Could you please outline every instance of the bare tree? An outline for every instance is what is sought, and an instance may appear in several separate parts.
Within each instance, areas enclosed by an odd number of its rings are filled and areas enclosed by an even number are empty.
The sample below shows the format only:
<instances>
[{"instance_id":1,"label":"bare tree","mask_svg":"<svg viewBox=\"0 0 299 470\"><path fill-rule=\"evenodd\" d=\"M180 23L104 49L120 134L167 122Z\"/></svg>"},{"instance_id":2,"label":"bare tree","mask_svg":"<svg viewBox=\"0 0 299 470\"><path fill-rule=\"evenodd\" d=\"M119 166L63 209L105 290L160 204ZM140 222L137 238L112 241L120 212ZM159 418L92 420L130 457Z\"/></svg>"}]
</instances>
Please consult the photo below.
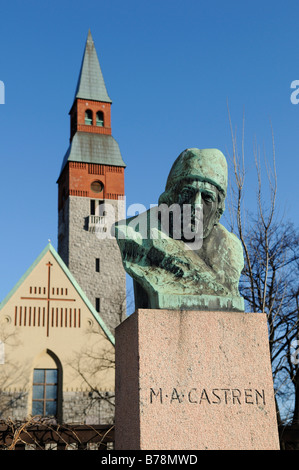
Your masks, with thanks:
<instances>
[{"instance_id":1,"label":"bare tree","mask_svg":"<svg viewBox=\"0 0 299 470\"><path fill-rule=\"evenodd\" d=\"M272 132L272 163L264 153L264 165L266 176L266 183L264 183L261 161L260 150L255 142L252 153L256 171L256 179L257 185L255 198L256 208L254 212L249 213L246 207L247 197L245 187L246 175L244 133L244 119L243 121L241 149L239 151L236 134L233 130L230 115L229 116L230 127L232 140L232 152L230 160L234 177L234 184L230 187L231 199L229 206L229 212L230 216L229 225L241 241L244 253L244 267L240 281L240 293L245 298L246 309L253 312L266 312L268 321L269 342L274 384L278 423L292 420L299 423L299 377L298 366L293 359L294 355L293 342L298 336L299 279L298 275L299 257L299 236L292 223L279 216L277 200L277 188L278 183L276 170L274 137ZM250 194L252 198L252 189Z\"/></svg>"},{"instance_id":2,"label":"bare tree","mask_svg":"<svg viewBox=\"0 0 299 470\"><path fill-rule=\"evenodd\" d=\"M0 364L0 419L2 419L11 413L12 408L15 408L19 404L20 404L26 395L26 392L22 391L17 392L13 392L15 381L23 382L25 390L27 382L26 373L19 363L13 363L8 357L7 359L5 348L10 347L17 348L20 343L20 340L16 331L11 332L4 317L0 323L0 338L3 348L2 354L3 354L2 360Z\"/></svg>"}]
</instances>

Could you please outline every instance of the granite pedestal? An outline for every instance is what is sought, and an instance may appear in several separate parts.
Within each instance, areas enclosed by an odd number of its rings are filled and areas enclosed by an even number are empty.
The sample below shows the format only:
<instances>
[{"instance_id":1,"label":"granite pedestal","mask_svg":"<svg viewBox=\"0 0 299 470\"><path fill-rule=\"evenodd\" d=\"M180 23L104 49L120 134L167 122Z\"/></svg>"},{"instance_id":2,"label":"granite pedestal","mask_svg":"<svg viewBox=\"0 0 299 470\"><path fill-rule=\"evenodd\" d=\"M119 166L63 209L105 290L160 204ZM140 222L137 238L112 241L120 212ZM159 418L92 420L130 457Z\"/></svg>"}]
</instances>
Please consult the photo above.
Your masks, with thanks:
<instances>
[{"instance_id":1,"label":"granite pedestal","mask_svg":"<svg viewBox=\"0 0 299 470\"><path fill-rule=\"evenodd\" d=\"M256 450L279 449L279 443L269 350L266 314L259 313L158 310L139 309L116 328L116 389L115 446L117 450L218 450Z\"/></svg>"}]
</instances>

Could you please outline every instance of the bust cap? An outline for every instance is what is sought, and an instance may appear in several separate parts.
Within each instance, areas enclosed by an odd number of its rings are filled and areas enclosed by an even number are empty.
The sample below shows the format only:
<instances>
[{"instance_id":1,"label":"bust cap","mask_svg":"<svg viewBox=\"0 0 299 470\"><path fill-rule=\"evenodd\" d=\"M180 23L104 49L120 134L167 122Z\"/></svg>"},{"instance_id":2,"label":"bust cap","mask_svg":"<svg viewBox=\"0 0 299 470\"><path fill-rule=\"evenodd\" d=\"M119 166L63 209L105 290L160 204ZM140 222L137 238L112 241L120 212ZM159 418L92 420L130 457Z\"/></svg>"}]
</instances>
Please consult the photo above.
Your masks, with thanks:
<instances>
[{"instance_id":1,"label":"bust cap","mask_svg":"<svg viewBox=\"0 0 299 470\"><path fill-rule=\"evenodd\" d=\"M183 151L175 161L170 171L165 188L167 192L176 183L186 178L194 179L211 183L226 195L227 189L227 163L225 157L221 151L217 149L203 149L191 148Z\"/></svg>"}]
</instances>

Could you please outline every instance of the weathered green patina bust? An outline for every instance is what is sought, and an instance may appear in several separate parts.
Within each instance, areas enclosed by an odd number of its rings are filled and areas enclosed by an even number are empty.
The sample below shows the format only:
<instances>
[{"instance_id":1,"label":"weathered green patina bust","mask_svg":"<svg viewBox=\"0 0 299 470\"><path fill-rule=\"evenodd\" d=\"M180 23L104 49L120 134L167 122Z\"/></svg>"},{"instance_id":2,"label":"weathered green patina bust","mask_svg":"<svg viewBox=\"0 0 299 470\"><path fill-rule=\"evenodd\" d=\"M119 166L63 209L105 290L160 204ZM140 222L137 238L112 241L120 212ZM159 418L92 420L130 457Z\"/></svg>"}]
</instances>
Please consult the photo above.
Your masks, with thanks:
<instances>
[{"instance_id":1,"label":"weathered green patina bust","mask_svg":"<svg viewBox=\"0 0 299 470\"><path fill-rule=\"evenodd\" d=\"M135 308L145 308L244 311L244 301L238 290L239 279L244 263L242 246L236 236L228 231L218 222L224 210L227 187L227 164L224 155L218 149L187 149L179 155L172 167L168 177L165 190L159 199L159 205L141 214L126 220L118 222L115 226L115 235L121 252L124 267L134 280Z\"/></svg>"}]
</instances>

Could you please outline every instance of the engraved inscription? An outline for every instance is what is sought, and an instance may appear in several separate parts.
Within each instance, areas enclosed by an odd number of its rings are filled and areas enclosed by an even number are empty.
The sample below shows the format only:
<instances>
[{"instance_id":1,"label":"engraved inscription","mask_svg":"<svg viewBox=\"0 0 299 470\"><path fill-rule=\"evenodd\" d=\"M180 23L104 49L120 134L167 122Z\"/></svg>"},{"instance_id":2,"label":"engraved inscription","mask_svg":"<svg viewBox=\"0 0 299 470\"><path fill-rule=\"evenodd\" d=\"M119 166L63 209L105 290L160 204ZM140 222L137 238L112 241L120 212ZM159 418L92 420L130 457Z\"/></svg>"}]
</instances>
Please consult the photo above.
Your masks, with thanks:
<instances>
[{"instance_id":1,"label":"engraved inscription","mask_svg":"<svg viewBox=\"0 0 299 470\"><path fill-rule=\"evenodd\" d=\"M173 388L165 391L163 388L149 388L149 400L150 404L157 403L163 404L168 403L172 404L175 403L182 404L180 403L216 405L226 405L230 404L235 405L258 405L256 406L266 405L265 389L247 388L243 389L239 388L212 388L214 389L198 388L194 387L187 390Z\"/></svg>"}]
</instances>

